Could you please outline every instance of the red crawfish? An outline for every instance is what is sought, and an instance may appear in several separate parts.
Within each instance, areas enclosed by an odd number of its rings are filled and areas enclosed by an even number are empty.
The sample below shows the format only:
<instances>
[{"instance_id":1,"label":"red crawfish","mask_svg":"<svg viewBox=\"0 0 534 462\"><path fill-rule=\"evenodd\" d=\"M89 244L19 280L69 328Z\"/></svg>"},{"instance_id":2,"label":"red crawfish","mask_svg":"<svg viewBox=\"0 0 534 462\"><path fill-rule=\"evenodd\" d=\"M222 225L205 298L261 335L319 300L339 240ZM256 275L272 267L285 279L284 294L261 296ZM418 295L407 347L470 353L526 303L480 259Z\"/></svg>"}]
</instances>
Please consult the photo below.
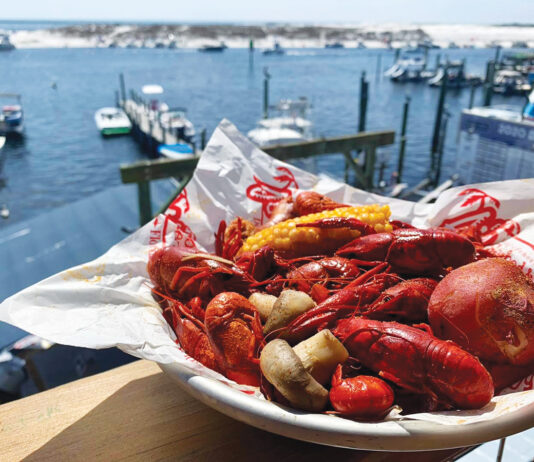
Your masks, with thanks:
<instances>
[{"instance_id":1,"label":"red crawfish","mask_svg":"<svg viewBox=\"0 0 534 462\"><path fill-rule=\"evenodd\" d=\"M157 290L163 291L166 295L185 301L198 296L206 304L213 296L226 290L234 290L245 294L250 290L250 286L254 281L250 275L229 261L217 256L201 253L185 254L178 246L169 246L156 249L150 256L147 268L148 273Z\"/></svg>"},{"instance_id":2,"label":"red crawfish","mask_svg":"<svg viewBox=\"0 0 534 462\"><path fill-rule=\"evenodd\" d=\"M206 309L205 320L206 331L218 365L223 372L225 376L241 384L260 386L259 351L263 344L263 337L259 314L255 306L240 294L232 292L223 292L214 297L209 303Z\"/></svg>"},{"instance_id":3,"label":"red crawfish","mask_svg":"<svg viewBox=\"0 0 534 462\"><path fill-rule=\"evenodd\" d=\"M357 317L341 320L332 332L344 345L352 356L384 378L391 381L401 387L420 393L427 393L436 397L439 401L451 404L460 409L478 409L487 404L493 396L494 388L491 376L478 359L452 342L438 339L426 331L394 322L383 322Z\"/></svg>"},{"instance_id":4,"label":"red crawfish","mask_svg":"<svg viewBox=\"0 0 534 462\"><path fill-rule=\"evenodd\" d=\"M340 414L344 416L369 420L378 420L384 417L388 410L393 406L394 398L394 393L391 387L383 380L374 376L360 375L353 377L343 378L343 366L339 364L332 378L332 386L329 393L329 398L333 408Z\"/></svg>"},{"instance_id":5,"label":"red crawfish","mask_svg":"<svg viewBox=\"0 0 534 462\"><path fill-rule=\"evenodd\" d=\"M286 281L288 286L301 291L309 293L314 285L318 283L333 288L341 287L342 283L355 278L359 275L361 271L357 265L349 259L341 257L328 257L309 262L301 266L290 271L286 275Z\"/></svg>"},{"instance_id":6,"label":"red crawfish","mask_svg":"<svg viewBox=\"0 0 534 462\"><path fill-rule=\"evenodd\" d=\"M295 216L301 216L324 211L327 210L333 210L342 207L348 207L348 205L337 203L328 197L313 191L306 191L298 194L294 203L294 212Z\"/></svg>"},{"instance_id":7,"label":"red crawfish","mask_svg":"<svg viewBox=\"0 0 534 462\"><path fill-rule=\"evenodd\" d=\"M284 335L294 341L299 341L312 335L319 330L332 327L339 318L352 316L359 307L368 305L375 301L385 289L394 285L398 282L398 276L390 274L376 274L386 269L387 264L383 263L363 274L316 306L294 319L284 330Z\"/></svg>"},{"instance_id":8,"label":"red crawfish","mask_svg":"<svg viewBox=\"0 0 534 462\"><path fill-rule=\"evenodd\" d=\"M173 329L180 345L187 354L209 368L220 372L220 370L216 363L215 354L212 348L204 325L186 305L174 300L169 300L166 305L163 311L163 315L168 323Z\"/></svg>"},{"instance_id":9,"label":"red crawfish","mask_svg":"<svg viewBox=\"0 0 534 462\"><path fill-rule=\"evenodd\" d=\"M383 320L399 320L405 322L425 322L429 319L427 310L430 297L438 283L434 280L429 278L416 278L403 281L393 286L388 288L370 305L361 309L360 314L370 319Z\"/></svg>"},{"instance_id":10,"label":"red crawfish","mask_svg":"<svg viewBox=\"0 0 534 462\"><path fill-rule=\"evenodd\" d=\"M388 273L376 274L387 267L386 263L382 264L363 274L345 287L320 303L314 308L297 317L286 329L284 333L291 339L298 340L310 335L321 329L333 327L338 319L345 318L355 315L361 315L369 318L383 320L401 320L407 322L422 322L427 320L427 308L430 297L437 284L433 279L425 278L420 278L403 281L398 275Z\"/></svg>"},{"instance_id":11,"label":"red crawfish","mask_svg":"<svg viewBox=\"0 0 534 462\"><path fill-rule=\"evenodd\" d=\"M440 228L431 229L401 228L388 233L377 233L360 237L340 248L336 253L337 255L354 258L366 261L386 261L391 265L392 271L403 274L413 274L417 275L428 274L432 275L444 273L449 266L455 268L471 262L475 260L475 247L470 240L453 231Z\"/></svg>"}]
</instances>

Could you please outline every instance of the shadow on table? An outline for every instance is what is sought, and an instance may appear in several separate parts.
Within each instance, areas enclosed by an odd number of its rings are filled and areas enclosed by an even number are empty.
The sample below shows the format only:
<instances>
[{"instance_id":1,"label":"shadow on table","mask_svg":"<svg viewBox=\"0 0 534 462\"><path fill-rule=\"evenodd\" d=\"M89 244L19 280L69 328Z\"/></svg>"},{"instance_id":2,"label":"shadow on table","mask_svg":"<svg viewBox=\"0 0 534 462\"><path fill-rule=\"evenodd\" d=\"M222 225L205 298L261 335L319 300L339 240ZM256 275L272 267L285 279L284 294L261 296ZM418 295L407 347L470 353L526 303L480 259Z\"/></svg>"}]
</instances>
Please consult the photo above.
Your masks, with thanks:
<instances>
[{"instance_id":1,"label":"shadow on table","mask_svg":"<svg viewBox=\"0 0 534 462\"><path fill-rule=\"evenodd\" d=\"M459 450L418 453L401 453L369 452L329 447L293 440L269 433L241 423L211 409L190 397L163 374L159 373L130 382L28 457L24 461L77 461L100 460L104 461L129 460L171 460L250 461L254 462L271 460L282 461L299 460L328 462L355 461L376 462L387 461L404 462L445 461Z\"/></svg>"}]
</instances>

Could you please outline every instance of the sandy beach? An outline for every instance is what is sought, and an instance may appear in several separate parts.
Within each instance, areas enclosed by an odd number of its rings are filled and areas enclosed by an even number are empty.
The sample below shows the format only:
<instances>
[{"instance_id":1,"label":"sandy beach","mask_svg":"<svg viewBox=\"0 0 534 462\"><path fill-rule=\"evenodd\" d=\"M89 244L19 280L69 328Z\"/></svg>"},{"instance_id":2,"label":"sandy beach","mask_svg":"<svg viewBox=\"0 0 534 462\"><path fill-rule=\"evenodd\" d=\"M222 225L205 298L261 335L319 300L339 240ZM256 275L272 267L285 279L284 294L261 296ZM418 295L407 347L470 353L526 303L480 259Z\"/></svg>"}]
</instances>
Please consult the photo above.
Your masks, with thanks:
<instances>
[{"instance_id":1,"label":"sandy beach","mask_svg":"<svg viewBox=\"0 0 534 462\"><path fill-rule=\"evenodd\" d=\"M271 47L276 42L287 48L320 48L329 43L340 42L347 48L364 46L370 48L400 47L425 41L433 43L441 47L446 47L453 43L461 47L483 47L499 45L506 48L513 46L514 42L526 42L530 47L534 47L534 27L511 26L459 25L436 24L432 25L383 24L379 25L366 24L348 25L298 25L294 24L240 25L223 24L215 25L186 25L156 24L152 25L126 24L82 24L48 29L30 30L19 30L11 33L11 40L17 48L49 48L134 47L166 47L170 45L181 48L196 48L208 44L218 44L222 42L233 48L247 48L251 39L257 48Z\"/></svg>"}]
</instances>

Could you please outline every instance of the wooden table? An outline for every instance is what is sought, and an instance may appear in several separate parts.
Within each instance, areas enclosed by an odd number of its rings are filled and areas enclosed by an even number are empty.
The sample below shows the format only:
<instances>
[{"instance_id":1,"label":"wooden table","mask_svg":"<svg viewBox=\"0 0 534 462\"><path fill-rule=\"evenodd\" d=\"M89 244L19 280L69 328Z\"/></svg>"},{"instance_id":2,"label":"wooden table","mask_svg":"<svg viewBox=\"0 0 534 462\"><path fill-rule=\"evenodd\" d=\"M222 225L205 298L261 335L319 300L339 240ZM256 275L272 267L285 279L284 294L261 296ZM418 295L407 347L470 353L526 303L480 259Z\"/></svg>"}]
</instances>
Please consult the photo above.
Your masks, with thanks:
<instances>
[{"instance_id":1,"label":"wooden table","mask_svg":"<svg viewBox=\"0 0 534 462\"><path fill-rule=\"evenodd\" d=\"M186 394L163 373L156 364L142 360L110 371L64 385L29 397L0 406L0 461L55 461L182 460L211 460L216 461L239 460L256 462L265 460L347 461L363 461L367 462L402 461L418 462L451 460L466 450L451 450L431 452L403 453L369 452L327 447L298 441L271 434L241 423L207 407Z\"/></svg>"}]
</instances>

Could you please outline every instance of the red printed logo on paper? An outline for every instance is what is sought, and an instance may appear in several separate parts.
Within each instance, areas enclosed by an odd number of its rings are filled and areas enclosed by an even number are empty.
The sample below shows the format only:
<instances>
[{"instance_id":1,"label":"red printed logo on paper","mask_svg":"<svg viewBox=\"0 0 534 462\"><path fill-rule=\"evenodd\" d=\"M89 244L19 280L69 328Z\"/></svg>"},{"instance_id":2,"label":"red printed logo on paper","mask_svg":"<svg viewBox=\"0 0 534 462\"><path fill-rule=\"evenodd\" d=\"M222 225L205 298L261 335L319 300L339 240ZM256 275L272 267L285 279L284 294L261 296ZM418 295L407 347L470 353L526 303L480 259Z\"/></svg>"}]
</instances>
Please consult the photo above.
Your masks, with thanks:
<instances>
[{"instance_id":1,"label":"red printed logo on paper","mask_svg":"<svg viewBox=\"0 0 534 462\"><path fill-rule=\"evenodd\" d=\"M485 245L490 245L504 240L507 236L512 237L519 233L521 229L519 223L513 220L498 218L498 211L501 205L499 200L478 189L470 188L460 192L458 196L465 196L465 199L459 206L452 209L453 216L444 220L440 226L457 229L462 228L468 228L481 238L481 242Z\"/></svg>"},{"instance_id":2,"label":"red printed logo on paper","mask_svg":"<svg viewBox=\"0 0 534 462\"><path fill-rule=\"evenodd\" d=\"M530 375L525 378L508 387L509 390L514 391L522 391L533 390L534 388L534 375Z\"/></svg>"},{"instance_id":3,"label":"red printed logo on paper","mask_svg":"<svg viewBox=\"0 0 534 462\"><path fill-rule=\"evenodd\" d=\"M293 197L290 188L298 189L298 184L292 172L287 167L277 167L277 171L281 174L272 178L277 184L270 184L265 182L254 176L255 183L249 186L246 191L247 197L252 200L262 204L262 213L260 223L263 223L265 219L269 219L272 215L275 204L281 199L287 197Z\"/></svg>"},{"instance_id":4,"label":"red printed logo on paper","mask_svg":"<svg viewBox=\"0 0 534 462\"><path fill-rule=\"evenodd\" d=\"M169 206L165 213L165 217L161 235L161 239L165 244L167 227L169 221L175 223L176 227L174 238L175 242L182 244L187 248L193 250L197 250L196 241L196 237L192 230L181 219L183 215L189 211L190 207L186 189L184 189Z\"/></svg>"}]
</instances>

